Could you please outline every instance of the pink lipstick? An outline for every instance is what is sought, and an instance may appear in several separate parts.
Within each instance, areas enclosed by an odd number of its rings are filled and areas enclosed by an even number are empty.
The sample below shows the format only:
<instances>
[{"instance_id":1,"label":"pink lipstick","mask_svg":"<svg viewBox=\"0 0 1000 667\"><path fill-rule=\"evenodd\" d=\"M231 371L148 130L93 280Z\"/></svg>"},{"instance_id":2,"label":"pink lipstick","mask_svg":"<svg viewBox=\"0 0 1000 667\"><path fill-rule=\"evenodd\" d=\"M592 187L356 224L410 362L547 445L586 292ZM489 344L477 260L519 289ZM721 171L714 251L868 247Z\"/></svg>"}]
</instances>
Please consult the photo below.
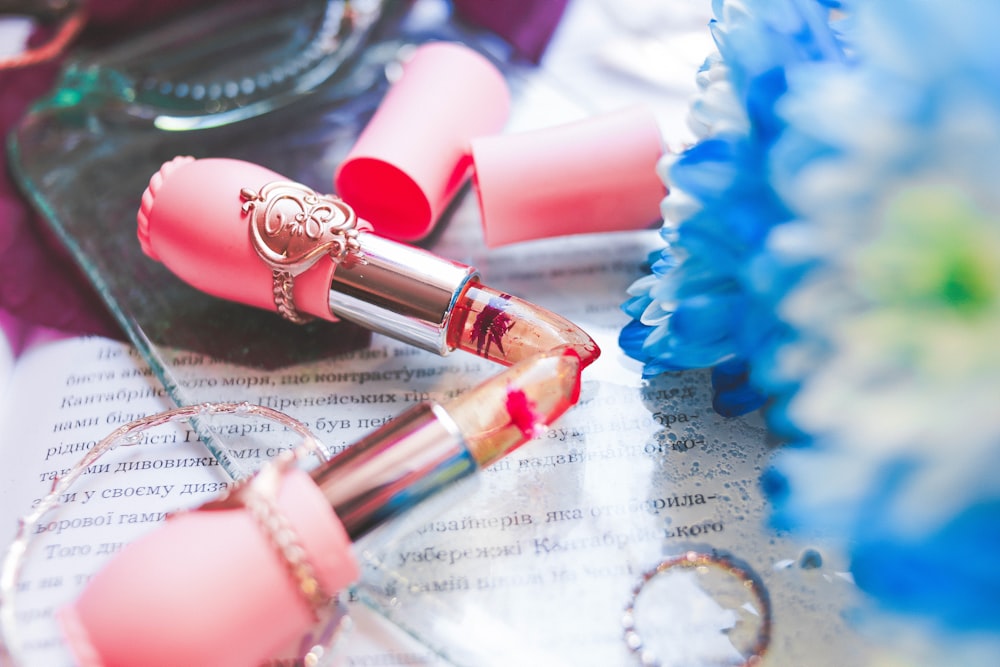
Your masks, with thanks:
<instances>
[{"instance_id":1,"label":"pink lipstick","mask_svg":"<svg viewBox=\"0 0 1000 667\"><path fill-rule=\"evenodd\" d=\"M151 179L138 214L138 236L144 251L193 287L218 297L273 311L292 321L301 322L311 319L346 320L441 355L458 348L508 366L536 352L567 344L575 348L585 367L600 355L596 343L581 329L559 315L481 284L474 268L383 237L356 216L349 203L331 195L321 195L266 168L239 160L179 157L167 163Z\"/></svg>"},{"instance_id":2,"label":"pink lipstick","mask_svg":"<svg viewBox=\"0 0 1000 667\"><path fill-rule=\"evenodd\" d=\"M308 473L290 464L269 464L225 497L171 518L159 529L126 547L89 582L82 595L59 615L65 635L81 665L188 665L241 666L259 664L288 651L316 622L334 594L355 579L359 571L350 544L425 499L503 457L538 434L579 400L581 360L573 348L564 346L525 359L450 402L420 404Z\"/></svg>"}]
</instances>

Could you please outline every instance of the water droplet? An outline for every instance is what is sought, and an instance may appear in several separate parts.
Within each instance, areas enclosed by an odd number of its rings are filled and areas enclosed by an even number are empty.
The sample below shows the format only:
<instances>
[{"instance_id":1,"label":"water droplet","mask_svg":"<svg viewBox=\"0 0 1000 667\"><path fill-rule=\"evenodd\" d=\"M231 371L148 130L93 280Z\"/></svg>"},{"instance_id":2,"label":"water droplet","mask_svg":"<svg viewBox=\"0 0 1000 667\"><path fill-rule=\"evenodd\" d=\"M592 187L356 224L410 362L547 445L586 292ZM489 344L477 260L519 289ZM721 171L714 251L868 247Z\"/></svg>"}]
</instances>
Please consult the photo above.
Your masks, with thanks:
<instances>
[{"instance_id":1,"label":"water droplet","mask_svg":"<svg viewBox=\"0 0 1000 667\"><path fill-rule=\"evenodd\" d=\"M798 562L800 568L805 569L817 569L822 567L823 561L822 555L818 550L811 548L807 548L800 554Z\"/></svg>"}]
</instances>

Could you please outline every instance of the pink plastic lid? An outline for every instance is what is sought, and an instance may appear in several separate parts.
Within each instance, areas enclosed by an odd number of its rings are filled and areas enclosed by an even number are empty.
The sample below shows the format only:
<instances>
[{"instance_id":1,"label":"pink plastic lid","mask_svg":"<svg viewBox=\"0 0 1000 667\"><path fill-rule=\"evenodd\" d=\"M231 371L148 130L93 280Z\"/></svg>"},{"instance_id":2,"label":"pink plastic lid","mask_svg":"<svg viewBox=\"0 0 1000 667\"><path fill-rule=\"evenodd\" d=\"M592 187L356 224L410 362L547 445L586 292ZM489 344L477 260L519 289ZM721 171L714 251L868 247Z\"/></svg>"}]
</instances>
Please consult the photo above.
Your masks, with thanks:
<instances>
[{"instance_id":1,"label":"pink plastic lid","mask_svg":"<svg viewBox=\"0 0 1000 667\"><path fill-rule=\"evenodd\" d=\"M660 204L667 191L656 171L656 165L663 152L662 134L651 111L644 107L635 107L558 126L520 133L473 139L472 144L475 177L486 244L491 247L534 239L574 234L642 229L660 220Z\"/></svg>"},{"instance_id":2,"label":"pink plastic lid","mask_svg":"<svg viewBox=\"0 0 1000 667\"><path fill-rule=\"evenodd\" d=\"M79 664L89 666L138 665L149 667L210 664L214 667L258 665L281 653L315 623L312 611L268 536L248 509L243 509L186 512L172 518L157 529L127 546L89 582L80 597L71 605L60 610L60 624ZM293 470L285 475L275 506L290 526L324 590L332 595L357 578L359 570L346 532L322 493L303 471Z\"/></svg>"},{"instance_id":3,"label":"pink plastic lid","mask_svg":"<svg viewBox=\"0 0 1000 667\"><path fill-rule=\"evenodd\" d=\"M141 246L148 256L163 263L177 276L195 288L218 297L269 310L276 310L273 287L272 269L263 262L252 245L248 218L243 211L242 189L257 191L266 184L289 179L257 164L225 158L199 159L179 157L165 164L151 179L138 213L138 236ZM330 320L337 320L329 311L328 300L329 286L336 264L324 257L294 280L294 299L299 311Z\"/></svg>"},{"instance_id":4,"label":"pink plastic lid","mask_svg":"<svg viewBox=\"0 0 1000 667\"><path fill-rule=\"evenodd\" d=\"M469 175L470 164L469 143L472 138L499 132L506 122L510 105L509 92L502 74L484 56L458 43L437 42L420 46L404 65L402 75L390 88L381 104L335 175L335 187L338 194L355 209L359 217L371 223L378 234L395 240L416 241L428 235L447 206Z\"/></svg>"}]
</instances>

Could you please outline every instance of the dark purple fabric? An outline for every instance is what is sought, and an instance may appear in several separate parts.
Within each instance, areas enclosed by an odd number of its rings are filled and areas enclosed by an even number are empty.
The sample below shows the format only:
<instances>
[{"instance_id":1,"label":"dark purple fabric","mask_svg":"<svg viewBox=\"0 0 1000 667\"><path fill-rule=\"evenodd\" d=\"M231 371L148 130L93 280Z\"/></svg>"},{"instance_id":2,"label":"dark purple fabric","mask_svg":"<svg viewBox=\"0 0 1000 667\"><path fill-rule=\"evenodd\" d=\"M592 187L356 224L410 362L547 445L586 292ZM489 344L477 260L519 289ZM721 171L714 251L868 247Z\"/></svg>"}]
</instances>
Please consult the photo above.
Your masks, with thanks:
<instances>
[{"instance_id":1,"label":"dark purple fabric","mask_svg":"<svg viewBox=\"0 0 1000 667\"><path fill-rule=\"evenodd\" d=\"M122 338L123 334L103 303L58 241L51 235L19 192L10 175L5 153L0 162L0 308L20 319L24 324L50 327L74 334L90 333ZM193 0L94 0L88 4L89 16L87 27L76 43L90 46L116 37L128 36L129 32L165 15L194 4ZM50 91L59 70L60 62L48 62L24 68L0 70L0 134L5 138L23 116L32 102ZM35 34L32 39L33 44L45 39L45 34Z\"/></svg>"},{"instance_id":2,"label":"dark purple fabric","mask_svg":"<svg viewBox=\"0 0 1000 667\"><path fill-rule=\"evenodd\" d=\"M520 55L535 63L539 62L543 53L557 26L569 0L454 0L454 7L457 16L464 20L486 27L508 41Z\"/></svg>"}]
</instances>

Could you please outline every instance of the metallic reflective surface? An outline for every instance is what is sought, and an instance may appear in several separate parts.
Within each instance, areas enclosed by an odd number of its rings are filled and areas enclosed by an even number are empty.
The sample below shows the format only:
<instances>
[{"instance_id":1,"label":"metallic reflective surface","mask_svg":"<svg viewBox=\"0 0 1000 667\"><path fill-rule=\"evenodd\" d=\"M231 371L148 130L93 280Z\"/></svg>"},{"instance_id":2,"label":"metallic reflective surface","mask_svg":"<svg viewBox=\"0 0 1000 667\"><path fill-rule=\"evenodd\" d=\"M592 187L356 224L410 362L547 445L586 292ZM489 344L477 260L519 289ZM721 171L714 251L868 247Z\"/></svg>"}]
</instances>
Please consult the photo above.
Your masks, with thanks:
<instances>
[{"instance_id":1,"label":"metallic reflective surface","mask_svg":"<svg viewBox=\"0 0 1000 667\"><path fill-rule=\"evenodd\" d=\"M441 406L434 404L420 404L345 450L312 473L314 480L321 489L354 541L388 519L405 511L427 497L476 470L476 465L466 448L456 425Z\"/></svg>"},{"instance_id":2,"label":"metallic reflective surface","mask_svg":"<svg viewBox=\"0 0 1000 667\"><path fill-rule=\"evenodd\" d=\"M452 309L465 285L477 275L475 269L416 248L384 239L373 234L360 234L362 262L341 263L335 272L329 294L330 311L337 316L433 352L444 354L451 350L446 341L447 326Z\"/></svg>"}]
</instances>

